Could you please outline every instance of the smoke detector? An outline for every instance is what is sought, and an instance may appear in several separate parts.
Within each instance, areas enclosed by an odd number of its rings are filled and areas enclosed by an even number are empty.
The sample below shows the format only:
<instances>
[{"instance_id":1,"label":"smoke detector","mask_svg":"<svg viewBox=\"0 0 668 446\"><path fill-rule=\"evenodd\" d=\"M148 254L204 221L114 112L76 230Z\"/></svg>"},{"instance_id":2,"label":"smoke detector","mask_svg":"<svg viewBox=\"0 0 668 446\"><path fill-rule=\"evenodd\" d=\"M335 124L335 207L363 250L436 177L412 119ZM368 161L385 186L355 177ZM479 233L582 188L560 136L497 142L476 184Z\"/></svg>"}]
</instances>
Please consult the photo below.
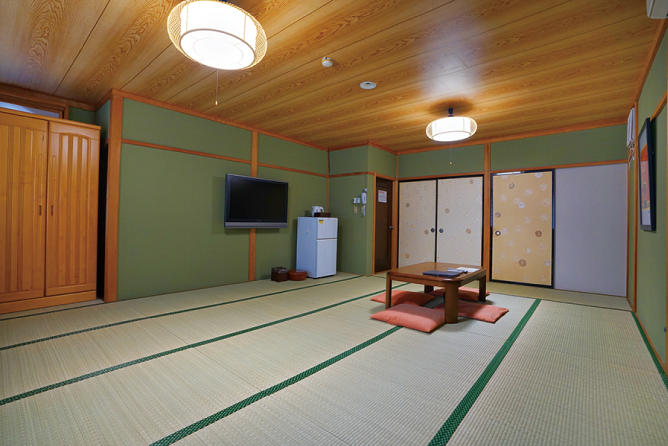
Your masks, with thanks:
<instances>
[{"instance_id":1,"label":"smoke detector","mask_svg":"<svg viewBox=\"0 0 668 446\"><path fill-rule=\"evenodd\" d=\"M373 82L369 81L365 81L360 84L360 86L362 89L369 90L376 88L376 84Z\"/></svg>"}]
</instances>

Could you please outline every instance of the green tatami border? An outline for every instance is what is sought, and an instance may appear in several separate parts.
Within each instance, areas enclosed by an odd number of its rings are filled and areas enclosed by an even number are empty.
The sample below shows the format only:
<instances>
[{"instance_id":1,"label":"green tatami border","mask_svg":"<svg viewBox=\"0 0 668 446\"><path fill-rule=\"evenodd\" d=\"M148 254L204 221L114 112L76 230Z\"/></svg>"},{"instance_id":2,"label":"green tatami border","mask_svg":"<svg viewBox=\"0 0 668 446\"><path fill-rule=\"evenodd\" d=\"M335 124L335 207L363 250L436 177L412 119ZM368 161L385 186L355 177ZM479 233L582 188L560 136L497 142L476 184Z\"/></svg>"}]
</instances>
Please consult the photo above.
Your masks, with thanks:
<instances>
[{"instance_id":1,"label":"green tatami border","mask_svg":"<svg viewBox=\"0 0 668 446\"><path fill-rule=\"evenodd\" d=\"M491 378L505 357L515 341L542 300L536 299L529 309L522 318L509 337L487 366L483 372L457 406L449 417L430 442L428 446L441 446L446 445Z\"/></svg>"},{"instance_id":2,"label":"green tatami border","mask_svg":"<svg viewBox=\"0 0 668 446\"><path fill-rule=\"evenodd\" d=\"M360 344L296 375L280 383L259 392L222 410L200 420L153 443L152 446L163 446L170 445L248 406L287 387L300 381L353 354L381 340L403 327L396 326Z\"/></svg>"},{"instance_id":3,"label":"green tatami border","mask_svg":"<svg viewBox=\"0 0 668 446\"><path fill-rule=\"evenodd\" d=\"M317 284L259 295L213 304L179 310L171 312L131 319L69 332L15 344L0 347L0 351L7 350L37 343L97 330L108 328L140 321L158 318L216 307L275 295L279 294L332 284L359 278L363 276L356 276L329 282Z\"/></svg>"},{"instance_id":4,"label":"green tatami border","mask_svg":"<svg viewBox=\"0 0 668 446\"><path fill-rule=\"evenodd\" d=\"M668 378L653 348L652 347L650 342L638 319L636 314L633 311L632 313L634 320L644 342L646 347L649 352L652 359L654 363L667 391L668 391Z\"/></svg>"},{"instance_id":5,"label":"green tatami border","mask_svg":"<svg viewBox=\"0 0 668 446\"><path fill-rule=\"evenodd\" d=\"M109 367L45 386L35 389L0 400L0 407L6 404L62 387L118 370L149 361L155 359L206 345L226 339L299 318L324 311L333 308L377 294L385 290L372 292L313 310L241 330L172 349ZM393 290L409 284L404 282L403 284L393 287Z\"/></svg>"}]
</instances>

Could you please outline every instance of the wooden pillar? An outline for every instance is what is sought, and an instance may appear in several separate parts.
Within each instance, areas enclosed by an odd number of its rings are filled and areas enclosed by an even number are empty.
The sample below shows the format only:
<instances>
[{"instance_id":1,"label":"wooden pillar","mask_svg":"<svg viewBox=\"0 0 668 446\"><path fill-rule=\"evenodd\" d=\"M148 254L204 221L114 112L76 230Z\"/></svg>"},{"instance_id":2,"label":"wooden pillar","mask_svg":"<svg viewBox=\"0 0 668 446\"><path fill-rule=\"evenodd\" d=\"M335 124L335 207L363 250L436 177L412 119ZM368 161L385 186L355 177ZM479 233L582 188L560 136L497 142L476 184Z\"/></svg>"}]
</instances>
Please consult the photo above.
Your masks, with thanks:
<instances>
[{"instance_id":1,"label":"wooden pillar","mask_svg":"<svg viewBox=\"0 0 668 446\"><path fill-rule=\"evenodd\" d=\"M252 228L249 231L249 255L248 278L249 281L254 281L255 279L256 232L256 229ZM259 137L257 132L253 131L252 133L251 146L251 177L257 177L258 163L258 141Z\"/></svg>"},{"instance_id":2,"label":"wooden pillar","mask_svg":"<svg viewBox=\"0 0 668 446\"><path fill-rule=\"evenodd\" d=\"M107 170L107 181L105 247L104 290L104 302L117 302L118 263L119 213L120 173L123 108L123 98L117 91L112 91L110 108L109 136Z\"/></svg>"},{"instance_id":3,"label":"wooden pillar","mask_svg":"<svg viewBox=\"0 0 668 446\"><path fill-rule=\"evenodd\" d=\"M490 226L491 222L491 143L486 143L484 147L484 178L483 185L484 189L483 194L483 250L482 265L487 271L486 281L489 280L491 275L490 266L490 254L491 232Z\"/></svg>"}]
</instances>

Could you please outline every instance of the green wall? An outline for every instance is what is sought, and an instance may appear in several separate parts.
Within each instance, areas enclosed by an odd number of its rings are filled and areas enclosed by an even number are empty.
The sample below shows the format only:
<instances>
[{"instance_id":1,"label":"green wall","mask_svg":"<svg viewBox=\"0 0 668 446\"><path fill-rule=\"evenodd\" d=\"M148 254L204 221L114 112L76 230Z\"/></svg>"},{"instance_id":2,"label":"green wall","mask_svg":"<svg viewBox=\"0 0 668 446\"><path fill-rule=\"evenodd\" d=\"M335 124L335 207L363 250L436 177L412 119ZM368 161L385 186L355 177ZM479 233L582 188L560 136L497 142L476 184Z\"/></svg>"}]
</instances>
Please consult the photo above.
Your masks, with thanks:
<instances>
[{"instance_id":1,"label":"green wall","mask_svg":"<svg viewBox=\"0 0 668 446\"><path fill-rule=\"evenodd\" d=\"M625 146L626 138L626 125L613 126L556 134L501 142L491 144L491 170L501 170L531 168L558 165L595 162L626 159L627 151Z\"/></svg>"},{"instance_id":2,"label":"green wall","mask_svg":"<svg viewBox=\"0 0 668 446\"><path fill-rule=\"evenodd\" d=\"M258 163L267 164L327 175L327 152L296 143L273 137L262 134L259 134L258 145Z\"/></svg>"},{"instance_id":3,"label":"green wall","mask_svg":"<svg viewBox=\"0 0 668 446\"><path fill-rule=\"evenodd\" d=\"M121 156L119 228L118 293L119 300L247 281L249 260L249 229L224 229L225 176L229 173L249 175L251 164L122 143ZM258 167L258 176L289 182L289 227L285 229L256 229L256 279L267 278L273 265L294 268L296 253L296 217L310 215L312 205L326 206L327 189L327 152L265 135L259 135L258 162L317 173L321 176L267 167ZM250 161L252 133L247 130L126 99L123 111L123 138L131 140L219 155ZM95 114L100 123L108 125L109 108L107 103Z\"/></svg>"},{"instance_id":4,"label":"green wall","mask_svg":"<svg viewBox=\"0 0 668 446\"><path fill-rule=\"evenodd\" d=\"M101 141L102 145L108 138L110 118L110 107L111 101L108 101L96 111L95 114L94 124L101 126Z\"/></svg>"},{"instance_id":5,"label":"green wall","mask_svg":"<svg viewBox=\"0 0 668 446\"><path fill-rule=\"evenodd\" d=\"M325 206L327 195L327 179L323 177L264 167L258 167L258 177L266 178L289 183L288 190L289 197L288 202L288 228L274 229L256 229L256 247L255 280L270 278L271 267L281 266L292 269L296 267L297 221L298 217L311 216L312 206L316 205ZM318 149L309 149L314 151Z\"/></svg>"},{"instance_id":6,"label":"green wall","mask_svg":"<svg viewBox=\"0 0 668 446\"><path fill-rule=\"evenodd\" d=\"M338 241L337 270L345 272L366 275L372 275L373 218L373 175L353 175L349 176L330 178L329 183L330 192L329 209L333 217L337 217L339 221ZM366 216L362 216L360 204L353 204L353 198L360 196L364 188L368 188L368 193L371 198L368 201ZM353 207L357 205L357 213L353 212Z\"/></svg>"},{"instance_id":7,"label":"green wall","mask_svg":"<svg viewBox=\"0 0 668 446\"><path fill-rule=\"evenodd\" d=\"M95 112L74 107L70 106L68 112L68 119L74 121L90 124L95 124Z\"/></svg>"},{"instance_id":8,"label":"green wall","mask_svg":"<svg viewBox=\"0 0 668 446\"><path fill-rule=\"evenodd\" d=\"M484 171L484 145L476 145L472 146L460 147L414 153L399 156L399 178L461 174Z\"/></svg>"},{"instance_id":9,"label":"green wall","mask_svg":"<svg viewBox=\"0 0 668 446\"><path fill-rule=\"evenodd\" d=\"M122 127L123 138L141 142L147 142L159 145L231 157L250 161L251 149L251 131L223 124L209 120L135 101L124 99Z\"/></svg>"},{"instance_id":10,"label":"green wall","mask_svg":"<svg viewBox=\"0 0 668 446\"><path fill-rule=\"evenodd\" d=\"M651 130L655 140L656 204L656 231L652 232L639 229L637 244L638 255L637 272L637 314L662 360L666 362L666 299L666 210L666 179L667 121L666 107L652 123ZM639 99L639 131L645 118L650 117L666 90L668 49L666 36L664 36L662 43L653 63ZM637 199L632 204L637 207ZM636 162L632 168L637 169Z\"/></svg>"},{"instance_id":11,"label":"green wall","mask_svg":"<svg viewBox=\"0 0 668 446\"><path fill-rule=\"evenodd\" d=\"M248 229L224 229L225 174L230 173L250 175L250 165L182 153L122 144L119 225L118 275L118 300L246 281L248 277L249 244Z\"/></svg>"},{"instance_id":12,"label":"green wall","mask_svg":"<svg viewBox=\"0 0 668 446\"><path fill-rule=\"evenodd\" d=\"M358 147L330 152L330 162L329 173L332 175L363 172L375 172L381 175L388 176L394 178L396 175L396 155L368 145Z\"/></svg>"}]
</instances>

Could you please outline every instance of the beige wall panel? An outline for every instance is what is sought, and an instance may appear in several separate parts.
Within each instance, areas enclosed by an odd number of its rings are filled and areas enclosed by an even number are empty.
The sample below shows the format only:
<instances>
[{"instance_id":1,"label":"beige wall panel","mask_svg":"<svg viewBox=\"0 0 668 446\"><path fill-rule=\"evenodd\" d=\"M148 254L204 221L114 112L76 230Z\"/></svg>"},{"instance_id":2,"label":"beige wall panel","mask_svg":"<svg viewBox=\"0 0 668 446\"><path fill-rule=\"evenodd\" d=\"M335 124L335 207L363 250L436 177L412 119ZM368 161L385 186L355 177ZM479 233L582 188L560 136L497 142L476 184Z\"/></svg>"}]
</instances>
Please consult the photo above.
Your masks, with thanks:
<instances>
[{"instance_id":1,"label":"beige wall panel","mask_svg":"<svg viewBox=\"0 0 668 446\"><path fill-rule=\"evenodd\" d=\"M407 182L400 183L399 216L399 253L398 266L403 267L423 262L434 261L435 254L436 180Z\"/></svg>"},{"instance_id":2,"label":"beige wall panel","mask_svg":"<svg viewBox=\"0 0 668 446\"><path fill-rule=\"evenodd\" d=\"M552 182L552 171L493 176L493 199L492 271L491 279L506 281L550 286L552 282L552 211L553 207Z\"/></svg>"},{"instance_id":3,"label":"beige wall panel","mask_svg":"<svg viewBox=\"0 0 668 446\"><path fill-rule=\"evenodd\" d=\"M464 265L481 265L482 237L482 202L483 198L482 189L483 182L481 177L470 177L466 178L458 178L442 179L438 181L437 246L437 262L458 263Z\"/></svg>"}]
</instances>

